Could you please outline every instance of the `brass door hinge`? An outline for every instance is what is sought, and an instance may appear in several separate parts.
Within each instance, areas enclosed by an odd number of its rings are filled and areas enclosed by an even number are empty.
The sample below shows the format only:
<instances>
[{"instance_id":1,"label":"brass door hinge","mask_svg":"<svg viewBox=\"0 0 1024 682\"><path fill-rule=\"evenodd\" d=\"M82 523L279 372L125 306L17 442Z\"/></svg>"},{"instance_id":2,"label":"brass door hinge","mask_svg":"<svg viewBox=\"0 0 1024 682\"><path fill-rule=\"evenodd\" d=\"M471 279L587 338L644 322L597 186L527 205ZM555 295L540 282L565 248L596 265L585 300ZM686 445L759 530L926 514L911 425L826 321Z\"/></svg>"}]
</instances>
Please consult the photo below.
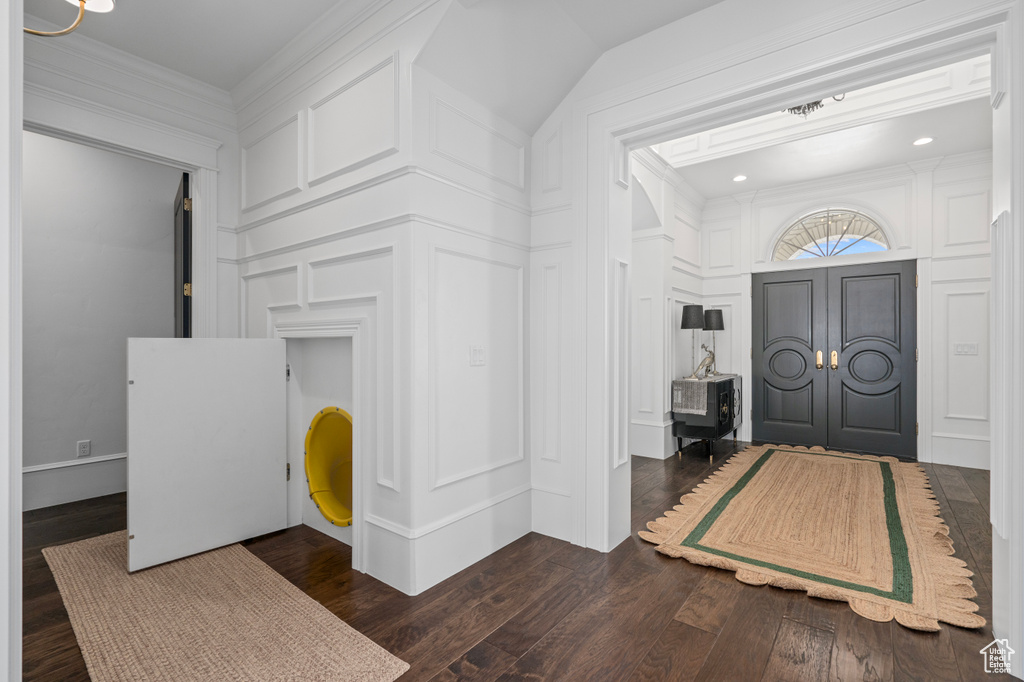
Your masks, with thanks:
<instances>
[{"instance_id":1,"label":"brass door hinge","mask_svg":"<svg viewBox=\"0 0 1024 682\"><path fill-rule=\"evenodd\" d=\"M192 297L192 283L185 283L183 289L183 295L187 297Z\"/></svg>"},{"instance_id":2,"label":"brass door hinge","mask_svg":"<svg viewBox=\"0 0 1024 682\"><path fill-rule=\"evenodd\" d=\"M183 201L183 207L185 211L192 211L192 199L190 198L184 198Z\"/></svg>"}]
</instances>

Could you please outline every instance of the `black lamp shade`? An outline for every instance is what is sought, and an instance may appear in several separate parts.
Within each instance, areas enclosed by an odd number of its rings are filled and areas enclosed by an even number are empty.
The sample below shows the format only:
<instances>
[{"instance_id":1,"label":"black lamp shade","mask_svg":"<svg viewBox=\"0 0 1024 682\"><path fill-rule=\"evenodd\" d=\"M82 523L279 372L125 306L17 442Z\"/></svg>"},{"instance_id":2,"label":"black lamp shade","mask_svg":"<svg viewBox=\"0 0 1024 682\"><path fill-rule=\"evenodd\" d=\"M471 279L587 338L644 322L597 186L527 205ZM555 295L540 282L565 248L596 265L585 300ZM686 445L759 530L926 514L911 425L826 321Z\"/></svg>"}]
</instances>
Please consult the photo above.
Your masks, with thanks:
<instances>
[{"instance_id":1,"label":"black lamp shade","mask_svg":"<svg viewBox=\"0 0 1024 682\"><path fill-rule=\"evenodd\" d=\"M724 330L724 321L722 309L709 309L705 311L704 310L703 329L709 331L719 331Z\"/></svg>"},{"instance_id":2,"label":"black lamp shade","mask_svg":"<svg viewBox=\"0 0 1024 682\"><path fill-rule=\"evenodd\" d=\"M703 305L685 305L683 309L681 325L681 329L703 329L705 323Z\"/></svg>"}]
</instances>

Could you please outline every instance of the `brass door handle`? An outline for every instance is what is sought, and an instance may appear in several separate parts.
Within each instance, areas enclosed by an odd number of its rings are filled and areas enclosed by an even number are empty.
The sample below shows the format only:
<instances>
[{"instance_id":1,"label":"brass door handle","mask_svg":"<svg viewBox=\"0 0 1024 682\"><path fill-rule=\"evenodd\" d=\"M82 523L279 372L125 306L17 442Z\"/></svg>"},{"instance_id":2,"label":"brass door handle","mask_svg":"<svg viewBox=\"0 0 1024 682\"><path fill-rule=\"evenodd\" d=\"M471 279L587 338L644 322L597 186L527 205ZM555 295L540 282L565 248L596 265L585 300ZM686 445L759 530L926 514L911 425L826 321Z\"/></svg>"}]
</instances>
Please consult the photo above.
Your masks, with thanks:
<instances>
[{"instance_id":1,"label":"brass door handle","mask_svg":"<svg viewBox=\"0 0 1024 682\"><path fill-rule=\"evenodd\" d=\"M830 357L830 367L833 371L838 369L838 355L837 351L832 350Z\"/></svg>"},{"instance_id":2,"label":"brass door handle","mask_svg":"<svg viewBox=\"0 0 1024 682\"><path fill-rule=\"evenodd\" d=\"M823 352L819 349L816 354L816 369L821 370L823 367Z\"/></svg>"}]
</instances>

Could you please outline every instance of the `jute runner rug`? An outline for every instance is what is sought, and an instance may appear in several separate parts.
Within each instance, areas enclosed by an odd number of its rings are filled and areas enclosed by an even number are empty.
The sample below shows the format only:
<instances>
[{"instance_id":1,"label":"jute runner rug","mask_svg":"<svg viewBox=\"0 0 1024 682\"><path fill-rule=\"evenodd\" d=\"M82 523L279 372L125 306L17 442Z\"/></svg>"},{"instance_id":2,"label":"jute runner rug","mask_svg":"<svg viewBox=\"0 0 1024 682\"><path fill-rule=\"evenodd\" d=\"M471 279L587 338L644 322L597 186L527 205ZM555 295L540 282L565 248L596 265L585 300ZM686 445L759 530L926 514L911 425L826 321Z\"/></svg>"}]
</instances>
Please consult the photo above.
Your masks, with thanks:
<instances>
[{"instance_id":1,"label":"jute runner rug","mask_svg":"<svg viewBox=\"0 0 1024 682\"><path fill-rule=\"evenodd\" d=\"M964 562L954 557L952 543L926 475L919 465L891 458L856 455L811 448L767 445L751 447L736 455L660 519L648 524L649 532L639 532L643 539L658 545L657 551L695 563L735 571L737 580L754 585L770 585L807 592L811 596L847 602L856 613L875 621L897 620L901 625L920 630L939 630L939 621L973 629L986 624L971 599L977 595Z\"/></svg>"},{"instance_id":2,"label":"jute runner rug","mask_svg":"<svg viewBox=\"0 0 1024 682\"><path fill-rule=\"evenodd\" d=\"M126 535L120 532L43 550L61 594L93 682L155 680L228 682L245 680L340 681L392 682L410 667L343 622L238 544L131 574L126 573Z\"/></svg>"}]
</instances>

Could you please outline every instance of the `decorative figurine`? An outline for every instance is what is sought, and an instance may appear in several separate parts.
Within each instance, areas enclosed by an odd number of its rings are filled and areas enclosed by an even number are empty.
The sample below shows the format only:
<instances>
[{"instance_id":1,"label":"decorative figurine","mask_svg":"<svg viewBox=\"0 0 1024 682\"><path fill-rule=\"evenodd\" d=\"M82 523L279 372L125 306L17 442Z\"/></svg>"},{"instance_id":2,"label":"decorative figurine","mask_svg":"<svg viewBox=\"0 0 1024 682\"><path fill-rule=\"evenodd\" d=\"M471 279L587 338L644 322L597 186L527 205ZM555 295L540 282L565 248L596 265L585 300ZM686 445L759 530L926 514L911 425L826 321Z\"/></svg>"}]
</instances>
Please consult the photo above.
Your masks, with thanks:
<instances>
[{"instance_id":1,"label":"decorative figurine","mask_svg":"<svg viewBox=\"0 0 1024 682\"><path fill-rule=\"evenodd\" d=\"M700 363L695 369L690 379L701 379L699 375L702 370L705 372L704 377L705 379L711 373L715 360L715 353L704 344L700 347L707 353L706 357L702 359Z\"/></svg>"}]
</instances>

